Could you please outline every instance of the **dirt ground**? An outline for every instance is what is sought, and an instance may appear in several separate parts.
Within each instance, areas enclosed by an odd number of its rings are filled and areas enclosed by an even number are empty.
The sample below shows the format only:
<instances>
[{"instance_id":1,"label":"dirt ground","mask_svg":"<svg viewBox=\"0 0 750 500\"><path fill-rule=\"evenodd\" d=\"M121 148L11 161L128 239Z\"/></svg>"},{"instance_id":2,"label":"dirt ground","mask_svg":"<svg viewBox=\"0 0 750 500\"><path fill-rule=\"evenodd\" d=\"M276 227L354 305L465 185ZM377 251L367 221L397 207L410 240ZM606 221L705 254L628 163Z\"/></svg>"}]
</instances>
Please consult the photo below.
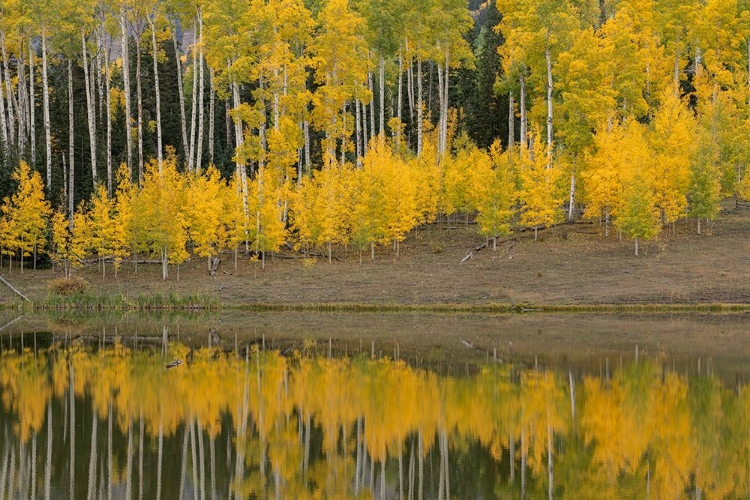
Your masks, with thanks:
<instances>
[{"instance_id":1,"label":"dirt ground","mask_svg":"<svg viewBox=\"0 0 750 500\"><path fill-rule=\"evenodd\" d=\"M359 254L354 248L334 248L334 261L306 258L289 250L266 258L265 267L241 254L236 271L232 254L225 254L217 276L209 276L205 259L182 263L177 279L177 267L170 266L170 278L163 282L159 264L139 264L136 274L133 264L124 263L116 278L110 266L104 279L94 264L74 272L88 281L94 293L120 294L129 297L150 293L207 294L226 304L282 303L287 304L349 303L372 304L539 304L750 303L750 266L746 265L750 249L750 209L735 208L731 202L707 231L698 236L694 221L678 223L673 231L666 228L656 240L641 243L641 256L635 256L633 240L620 240L615 233L606 238L599 224L563 225L540 232L536 242L532 231L519 233L498 246L497 252L488 247L461 264L466 254L484 241L473 224L434 225L414 231L401 245L399 258L390 245L377 248L374 262L364 253L361 265ZM24 270L14 266L9 272L5 259L0 274L34 301L46 298L48 281L62 276L61 270ZM0 285L0 302L14 299L10 289Z\"/></svg>"}]
</instances>

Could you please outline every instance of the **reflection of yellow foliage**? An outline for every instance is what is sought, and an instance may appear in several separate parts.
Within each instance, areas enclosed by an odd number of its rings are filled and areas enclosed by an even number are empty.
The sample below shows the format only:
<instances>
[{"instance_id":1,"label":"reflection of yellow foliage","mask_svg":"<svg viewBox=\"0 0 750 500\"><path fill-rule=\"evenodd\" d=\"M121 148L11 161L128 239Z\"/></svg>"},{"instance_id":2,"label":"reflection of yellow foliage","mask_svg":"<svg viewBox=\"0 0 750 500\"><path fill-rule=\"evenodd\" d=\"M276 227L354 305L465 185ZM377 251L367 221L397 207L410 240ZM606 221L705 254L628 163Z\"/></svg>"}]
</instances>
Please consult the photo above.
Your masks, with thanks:
<instances>
[{"instance_id":1,"label":"reflection of yellow foliage","mask_svg":"<svg viewBox=\"0 0 750 500\"><path fill-rule=\"evenodd\" d=\"M432 372L416 370L399 361L359 358L338 360L297 354L289 359L276 352L252 350L247 358L208 348L193 350L182 344L170 343L162 356L130 350L117 341L112 347L93 352L79 345L45 354L5 352L0 357L0 393L4 409L16 416L15 433L24 444L44 427L47 408L53 397L65 399L72 389L78 398L88 400L103 420L111 410L123 434L141 418L148 436L173 436L187 428L199 430L198 438L213 444L228 432L238 460L245 471L230 488L246 496L262 491L272 476L278 482L279 494L287 498L349 498L356 457L364 450L377 475L387 461L407 458L421 438L422 458L450 449L450 456L467 454L477 442L499 462L512 451L515 464L524 456L529 474L546 489L548 459L553 459L555 469L577 468L556 474L555 487L575 492L578 498L637 497L644 492L646 476L653 498L680 497L691 484L712 497L731 497L747 486L750 449L746 439L750 409L750 395L723 389L714 377L705 377L688 384L685 378L646 361L620 369L605 380L588 375L576 388L576 418L572 420L568 379L548 372L493 365L484 367L476 377L441 377ZM308 460L305 449L312 436L322 454ZM174 358L185 361L169 371L163 366ZM230 416L233 422L231 430L221 428Z\"/></svg>"}]
</instances>

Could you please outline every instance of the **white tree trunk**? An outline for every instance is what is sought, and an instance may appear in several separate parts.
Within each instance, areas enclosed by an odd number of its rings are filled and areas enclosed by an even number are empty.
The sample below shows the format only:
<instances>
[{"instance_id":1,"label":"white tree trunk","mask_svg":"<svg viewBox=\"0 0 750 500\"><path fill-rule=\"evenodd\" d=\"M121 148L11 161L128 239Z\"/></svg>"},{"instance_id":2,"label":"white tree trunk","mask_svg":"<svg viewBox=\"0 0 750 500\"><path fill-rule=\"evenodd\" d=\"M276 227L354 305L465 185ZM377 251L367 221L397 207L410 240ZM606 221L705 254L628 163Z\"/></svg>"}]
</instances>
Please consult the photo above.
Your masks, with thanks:
<instances>
[{"instance_id":1,"label":"white tree trunk","mask_svg":"<svg viewBox=\"0 0 750 500\"><path fill-rule=\"evenodd\" d=\"M305 154L305 169L308 176L311 172L311 148L310 141L309 124L309 120L306 118L303 123L304 144Z\"/></svg>"},{"instance_id":2,"label":"white tree trunk","mask_svg":"<svg viewBox=\"0 0 750 500\"><path fill-rule=\"evenodd\" d=\"M72 68L72 60L69 56L68 61L68 108L69 130L69 158L68 197L69 221L71 229L73 226L74 204L74 189L75 183L74 168L75 150L74 107L73 81Z\"/></svg>"},{"instance_id":3,"label":"white tree trunk","mask_svg":"<svg viewBox=\"0 0 750 500\"><path fill-rule=\"evenodd\" d=\"M204 132L204 72L203 38L203 26L202 13L199 8L197 14L199 30L199 50L198 54L199 62L199 73L198 77L199 81L198 107L199 109L196 153L196 168L199 173L202 167L203 138Z\"/></svg>"},{"instance_id":4,"label":"white tree trunk","mask_svg":"<svg viewBox=\"0 0 750 500\"><path fill-rule=\"evenodd\" d=\"M17 91L17 100L19 105L18 120L18 134L19 156L25 157L27 141L29 131L28 124L29 111L28 104L28 94L26 77L25 72L25 52L22 44L17 59L17 78L18 82Z\"/></svg>"},{"instance_id":5,"label":"white tree trunk","mask_svg":"<svg viewBox=\"0 0 750 500\"><path fill-rule=\"evenodd\" d=\"M368 144L368 140L369 140L368 136L367 113L366 106L364 102L360 100L361 112L362 126L363 148L363 156L367 156Z\"/></svg>"},{"instance_id":6,"label":"white tree trunk","mask_svg":"<svg viewBox=\"0 0 750 500\"><path fill-rule=\"evenodd\" d=\"M132 153L133 147L132 143L131 120L131 111L132 107L131 100L131 91L129 69L129 32L128 25L125 13L125 8L123 3L120 10L121 43L122 59L123 87L125 98L125 119L127 159L127 165L131 172L131 177L133 168L132 161Z\"/></svg>"},{"instance_id":7,"label":"white tree trunk","mask_svg":"<svg viewBox=\"0 0 750 500\"><path fill-rule=\"evenodd\" d=\"M192 101L191 106L191 118L189 142L188 171L193 173L195 166L195 139L197 112L198 72L197 68L198 60L198 44L195 38L192 49L193 55L193 62L192 66L193 76ZM193 26L194 34L197 33L197 20L194 20Z\"/></svg>"},{"instance_id":8,"label":"white tree trunk","mask_svg":"<svg viewBox=\"0 0 750 500\"><path fill-rule=\"evenodd\" d=\"M441 131L442 134L441 141L443 148L443 153L445 153L447 146L447 132L448 122L449 100L449 95L450 55L449 47L446 47L445 58L444 88L444 95L442 100L443 104L443 109L441 110L441 114L443 123Z\"/></svg>"},{"instance_id":9,"label":"white tree trunk","mask_svg":"<svg viewBox=\"0 0 750 500\"><path fill-rule=\"evenodd\" d=\"M153 56L154 83L155 89L156 125L157 137L157 156L158 168L160 175L162 172L163 157L162 140L162 128L161 121L160 98L160 90L158 70L158 46L156 41L155 24L151 18L147 18L150 26Z\"/></svg>"},{"instance_id":10,"label":"white tree trunk","mask_svg":"<svg viewBox=\"0 0 750 500\"><path fill-rule=\"evenodd\" d=\"M400 49L398 54L399 60L398 88L397 118L402 122L403 92L403 53L401 49Z\"/></svg>"},{"instance_id":11,"label":"white tree trunk","mask_svg":"<svg viewBox=\"0 0 750 500\"><path fill-rule=\"evenodd\" d=\"M569 198L568 220L573 222L574 216L575 198L576 186L576 182L575 167L571 174L571 180Z\"/></svg>"},{"instance_id":12,"label":"white tree trunk","mask_svg":"<svg viewBox=\"0 0 750 500\"><path fill-rule=\"evenodd\" d=\"M9 69L10 66L7 53L5 37L5 33L2 31L0 38L4 67L4 75L6 96L8 101L7 103L8 129L9 143L6 143L6 147L15 146L16 141L15 134L15 125L16 123L14 111L14 101L12 87L12 82Z\"/></svg>"},{"instance_id":13,"label":"white tree trunk","mask_svg":"<svg viewBox=\"0 0 750 500\"><path fill-rule=\"evenodd\" d=\"M370 103L370 135L368 139L372 139L376 134L375 121L375 96L372 71L368 71L368 84L371 96Z\"/></svg>"},{"instance_id":14,"label":"white tree trunk","mask_svg":"<svg viewBox=\"0 0 750 500\"><path fill-rule=\"evenodd\" d=\"M9 136L8 125L5 101L4 97L0 94L0 136L2 139L5 150L5 157L6 161L10 157L11 143ZM0 88L2 88L3 83L0 81ZM10 102L8 102L8 108L11 108ZM4 77L1 79L5 80L8 79ZM10 109L7 111L10 112Z\"/></svg>"},{"instance_id":15,"label":"white tree trunk","mask_svg":"<svg viewBox=\"0 0 750 500\"><path fill-rule=\"evenodd\" d=\"M209 152L209 160L212 165L215 164L215 151L214 147L215 137L215 99L214 74L213 69L209 67L209 130L208 134Z\"/></svg>"},{"instance_id":16,"label":"white tree trunk","mask_svg":"<svg viewBox=\"0 0 750 500\"><path fill-rule=\"evenodd\" d=\"M36 164L36 144L35 113L35 104L36 106L35 93L34 56L34 50L33 45L31 42L29 45L29 108L30 147L31 159L32 164Z\"/></svg>"},{"instance_id":17,"label":"white tree trunk","mask_svg":"<svg viewBox=\"0 0 750 500\"><path fill-rule=\"evenodd\" d=\"M112 126L111 103L110 93L111 89L110 69L109 67L110 63L109 44L104 51L104 74L106 98L105 102L106 124L106 137L107 177L107 186L108 196L111 197L113 190L112 182L113 178L112 165ZM104 33L103 26L104 20L102 17L102 25L101 36L104 37Z\"/></svg>"},{"instance_id":18,"label":"white tree trunk","mask_svg":"<svg viewBox=\"0 0 750 500\"><path fill-rule=\"evenodd\" d=\"M142 184L144 176L144 162L143 139L143 110L142 93L141 70L141 44L140 37L142 30L140 28L135 34L136 58L136 88L137 110L137 132L139 185Z\"/></svg>"},{"instance_id":19,"label":"white tree trunk","mask_svg":"<svg viewBox=\"0 0 750 500\"><path fill-rule=\"evenodd\" d=\"M96 148L96 137L95 106L93 100L93 88L89 72L86 38L84 29L82 27L81 31L82 53L83 60L82 63L84 70L84 78L87 109L87 120L89 136L90 156L92 176L92 182L95 189L97 181Z\"/></svg>"},{"instance_id":20,"label":"white tree trunk","mask_svg":"<svg viewBox=\"0 0 750 500\"><path fill-rule=\"evenodd\" d=\"M525 75L523 72L520 77L520 99L519 103L520 109L520 135L521 149L522 151L528 147L528 127L527 123L526 100L526 80Z\"/></svg>"},{"instance_id":21,"label":"white tree trunk","mask_svg":"<svg viewBox=\"0 0 750 500\"><path fill-rule=\"evenodd\" d=\"M421 156L423 145L423 101L422 68L422 63L421 58L418 57L417 62L417 100L416 104L417 110L417 155Z\"/></svg>"},{"instance_id":22,"label":"white tree trunk","mask_svg":"<svg viewBox=\"0 0 750 500\"><path fill-rule=\"evenodd\" d=\"M176 36L176 29L173 25L172 30L172 38L174 47L177 70L178 91L180 108L181 129L181 133L183 147L183 151L185 156L189 155L185 109L184 91L183 87L182 72L180 54Z\"/></svg>"},{"instance_id":23,"label":"white tree trunk","mask_svg":"<svg viewBox=\"0 0 750 500\"><path fill-rule=\"evenodd\" d=\"M547 44L545 51L545 56L547 73L546 100L547 98L547 168L551 168L553 144L553 103L552 99L553 91L553 86L551 60L551 53L549 44Z\"/></svg>"},{"instance_id":24,"label":"white tree trunk","mask_svg":"<svg viewBox=\"0 0 750 500\"><path fill-rule=\"evenodd\" d=\"M236 165L236 171L242 192L243 211L246 222L249 216L248 197L248 189L246 167L244 161L237 154ZM239 118L234 118L236 151L240 149L244 142L242 123ZM240 104L239 85L234 81L232 83L233 103L235 110Z\"/></svg>"},{"instance_id":25,"label":"white tree trunk","mask_svg":"<svg viewBox=\"0 0 750 500\"><path fill-rule=\"evenodd\" d=\"M354 104L355 110L355 133L356 161L356 165L359 169L361 165L362 149L361 122L360 102L358 98L355 98Z\"/></svg>"},{"instance_id":26,"label":"white tree trunk","mask_svg":"<svg viewBox=\"0 0 750 500\"><path fill-rule=\"evenodd\" d=\"M508 128L509 132L508 137L508 149L512 148L514 144L515 138L515 126L514 103L514 95L512 91L509 94L509 107Z\"/></svg>"},{"instance_id":27,"label":"white tree trunk","mask_svg":"<svg viewBox=\"0 0 750 500\"><path fill-rule=\"evenodd\" d=\"M380 92L379 97L379 103L380 107L379 112L379 133L381 136L381 141L385 140L384 139L385 133L385 114L384 110L385 106L385 61L383 56L381 53L379 64L379 88Z\"/></svg>"}]
</instances>

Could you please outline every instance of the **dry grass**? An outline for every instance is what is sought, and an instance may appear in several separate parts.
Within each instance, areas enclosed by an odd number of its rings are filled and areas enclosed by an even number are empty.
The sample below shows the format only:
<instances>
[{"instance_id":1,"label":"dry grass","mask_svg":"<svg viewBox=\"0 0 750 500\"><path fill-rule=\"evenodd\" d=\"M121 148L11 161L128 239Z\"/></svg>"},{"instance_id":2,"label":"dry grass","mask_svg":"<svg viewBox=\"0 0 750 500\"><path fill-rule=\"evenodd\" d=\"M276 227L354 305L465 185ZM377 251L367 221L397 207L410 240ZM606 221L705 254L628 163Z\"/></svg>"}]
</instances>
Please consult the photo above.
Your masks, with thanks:
<instances>
[{"instance_id":1,"label":"dry grass","mask_svg":"<svg viewBox=\"0 0 750 500\"><path fill-rule=\"evenodd\" d=\"M170 268L170 278L163 282L158 264L123 265L118 274L102 278L95 265L75 272L90 283L89 292L94 295L111 294L127 300L140 296L199 295L229 305L247 306L275 304L281 307L342 308L369 310L408 307L419 310L435 308L474 310L501 310L505 308L546 306L559 309L581 307L605 310L604 305L630 306L653 304L668 306L676 304L750 304L750 266L743 265L750 250L750 211L741 209L726 210L713 225L711 235L696 235L693 222L677 224L675 235L666 229L657 240L643 244L643 256L634 257L632 241L620 240L616 234L605 238L596 224L578 224L541 231L539 241L533 241L533 232L517 234L513 240L499 244L497 252L486 248L464 263L458 264L469 251L484 241L473 226L419 228L402 243L400 259L390 246L377 248L374 262L366 251L361 265L358 251L352 248L334 248L334 262L321 258L316 261L289 250L266 258L265 267L241 255L235 271L232 254L225 254L217 276L209 276L203 258L185 263L178 269ZM48 283L63 275L61 270L30 271L8 270L6 261L0 273L34 301L46 301ZM12 291L0 286L0 302L15 302Z\"/></svg>"}]
</instances>

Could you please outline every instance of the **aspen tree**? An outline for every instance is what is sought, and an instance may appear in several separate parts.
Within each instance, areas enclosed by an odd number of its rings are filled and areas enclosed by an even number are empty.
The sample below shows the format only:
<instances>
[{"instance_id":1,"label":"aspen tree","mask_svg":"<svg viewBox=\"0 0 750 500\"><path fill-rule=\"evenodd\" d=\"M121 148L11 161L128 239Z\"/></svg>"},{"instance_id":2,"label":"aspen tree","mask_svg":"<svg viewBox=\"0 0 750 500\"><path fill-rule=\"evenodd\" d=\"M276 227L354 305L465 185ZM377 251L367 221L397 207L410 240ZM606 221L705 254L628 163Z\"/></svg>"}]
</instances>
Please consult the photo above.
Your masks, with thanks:
<instances>
[{"instance_id":1,"label":"aspen tree","mask_svg":"<svg viewBox=\"0 0 750 500\"><path fill-rule=\"evenodd\" d=\"M625 135L622 144L620 153L627 159L626 168L623 172L623 183L619 202L614 212L616 218L615 223L625 236L631 238L635 241L635 256L639 255L639 244L641 240L648 240L658 235L660 228L660 220L654 192L653 163L653 154L646 140L643 126L631 119L626 125Z\"/></svg>"},{"instance_id":2,"label":"aspen tree","mask_svg":"<svg viewBox=\"0 0 750 500\"><path fill-rule=\"evenodd\" d=\"M39 250L43 251L46 245L46 239L48 218L52 212L49 202L45 199L43 182L38 172L32 172L26 161L21 161L13 173L12 177L18 184L16 191L10 198L5 198L0 209L7 220L7 227L10 231L10 241L13 241L20 255L21 261L21 269L23 272L23 257L34 256L34 269L36 269L36 257Z\"/></svg>"},{"instance_id":3,"label":"aspen tree","mask_svg":"<svg viewBox=\"0 0 750 500\"><path fill-rule=\"evenodd\" d=\"M523 154L520 170L521 189L520 196L522 205L520 222L523 226L533 227L536 241L538 228L549 227L558 222L562 214L561 209L563 199L561 195L559 185L561 170L559 165L549 164L545 145L541 143L538 131L534 136L532 147Z\"/></svg>"},{"instance_id":4,"label":"aspen tree","mask_svg":"<svg viewBox=\"0 0 750 500\"><path fill-rule=\"evenodd\" d=\"M493 239L493 251L497 249L497 238L509 234L511 230L510 223L514 212L513 208L518 198L516 187L517 181L513 166L514 160L510 157L515 154L513 150L502 151L499 139L490 148L492 167L487 173L482 191L478 193L477 206L478 213L477 220L480 228L479 233Z\"/></svg>"}]
</instances>

